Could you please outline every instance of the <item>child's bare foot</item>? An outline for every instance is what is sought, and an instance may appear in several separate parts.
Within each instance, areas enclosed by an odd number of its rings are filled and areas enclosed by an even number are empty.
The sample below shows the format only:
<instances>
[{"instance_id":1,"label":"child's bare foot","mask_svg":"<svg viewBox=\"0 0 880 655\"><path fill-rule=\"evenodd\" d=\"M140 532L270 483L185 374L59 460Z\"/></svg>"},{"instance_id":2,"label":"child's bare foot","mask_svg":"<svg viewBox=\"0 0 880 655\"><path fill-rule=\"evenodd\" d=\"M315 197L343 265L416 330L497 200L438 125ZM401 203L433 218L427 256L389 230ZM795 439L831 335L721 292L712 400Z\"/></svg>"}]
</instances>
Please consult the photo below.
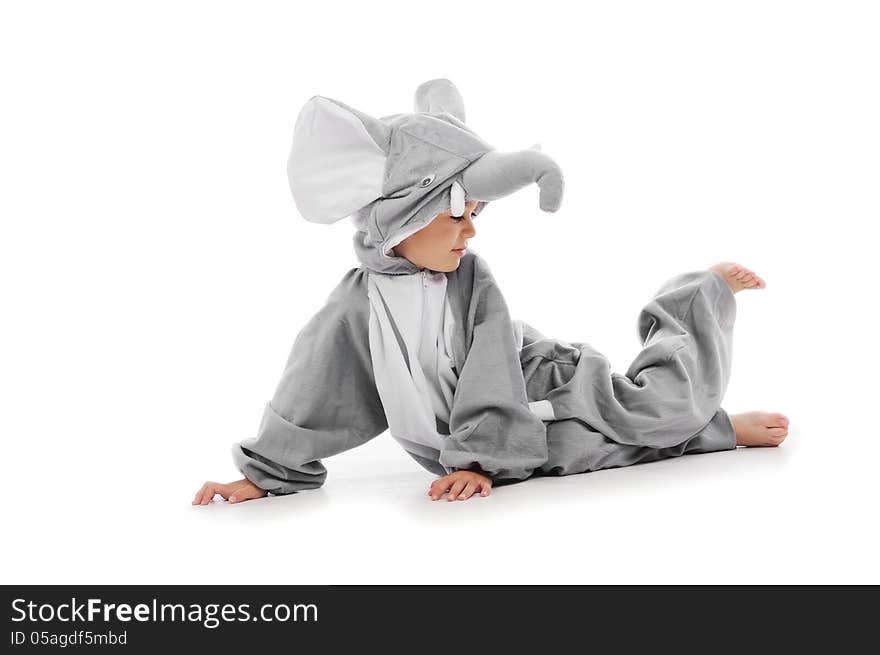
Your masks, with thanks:
<instances>
[{"instance_id":1,"label":"child's bare foot","mask_svg":"<svg viewBox=\"0 0 880 655\"><path fill-rule=\"evenodd\" d=\"M766 286L764 280L758 276L751 270L735 262L721 262L710 267L709 270L714 270L723 276L730 287L733 293L749 288L761 289Z\"/></svg>"},{"instance_id":2,"label":"child's bare foot","mask_svg":"<svg viewBox=\"0 0 880 655\"><path fill-rule=\"evenodd\" d=\"M753 447L758 446L777 446L784 440L788 433L789 420L784 414L758 411L753 411L730 416L736 432L736 445Z\"/></svg>"}]
</instances>

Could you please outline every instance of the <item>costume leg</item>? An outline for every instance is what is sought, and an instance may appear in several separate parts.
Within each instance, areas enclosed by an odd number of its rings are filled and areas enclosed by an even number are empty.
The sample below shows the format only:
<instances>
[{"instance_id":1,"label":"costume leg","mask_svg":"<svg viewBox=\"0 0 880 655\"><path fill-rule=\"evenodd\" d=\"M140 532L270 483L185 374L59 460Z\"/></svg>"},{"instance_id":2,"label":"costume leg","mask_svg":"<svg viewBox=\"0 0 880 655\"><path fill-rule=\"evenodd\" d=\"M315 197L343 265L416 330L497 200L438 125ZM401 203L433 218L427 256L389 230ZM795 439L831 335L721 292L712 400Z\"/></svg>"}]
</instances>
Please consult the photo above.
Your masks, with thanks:
<instances>
[{"instance_id":1,"label":"costume leg","mask_svg":"<svg viewBox=\"0 0 880 655\"><path fill-rule=\"evenodd\" d=\"M598 431L575 419L570 419L549 423L547 427L549 459L541 469L542 475L566 475L634 465L683 455L704 453L734 449L736 445L735 433L728 414L723 408L719 408L708 424L696 434L676 445L665 448L657 448L620 444L606 438Z\"/></svg>"},{"instance_id":2,"label":"costume leg","mask_svg":"<svg viewBox=\"0 0 880 655\"><path fill-rule=\"evenodd\" d=\"M643 347L624 375L612 372L608 360L587 343L567 343L538 337L522 347L521 356L530 401L543 399L550 400L557 422L572 419L587 425L615 444L656 449L687 447L691 439L708 426L718 412L729 380L732 348L732 333L736 310L734 294L722 276L714 271L702 270L680 274L665 282L639 314L637 324L639 337Z\"/></svg>"}]
</instances>

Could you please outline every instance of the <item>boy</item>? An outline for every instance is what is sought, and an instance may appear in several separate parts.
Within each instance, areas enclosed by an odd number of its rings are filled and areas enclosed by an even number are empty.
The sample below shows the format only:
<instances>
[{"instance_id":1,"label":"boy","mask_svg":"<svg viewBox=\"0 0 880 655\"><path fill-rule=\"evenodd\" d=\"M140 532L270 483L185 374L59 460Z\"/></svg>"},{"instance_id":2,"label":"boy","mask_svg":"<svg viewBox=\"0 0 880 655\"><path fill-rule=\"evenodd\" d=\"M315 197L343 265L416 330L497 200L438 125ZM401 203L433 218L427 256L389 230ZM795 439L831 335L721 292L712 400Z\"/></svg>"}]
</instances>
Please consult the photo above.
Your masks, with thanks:
<instances>
[{"instance_id":1,"label":"boy","mask_svg":"<svg viewBox=\"0 0 880 655\"><path fill-rule=\"evenodd\" d=\"M540 208L551 213L559 209L564 183L557 163L536 149L500 154L465 126L463 101L449 79L426 81L416 92L415 114L395 114L378 120L335 100L314 96L298 117L287 172L298 209L307 220L329 223L351 215L358 229L353 240L361 266L350 270L298 336L273 399L266 406L258 436L233 446L235 462L246 478L229 484L205 482L192 504L208 504L216 492L231 502L318 488L327 477L321 459L360 445L388 429L418 463L439 477L429 488L431 500L487 496L494 485L525 480L533 475L564 475L744 446L776 446L787 436L788 419L780 413L752 412L729 417L720 406L729 375L735 292L766 286L756 274L731 261L677 276L666 282L640 313L638 325L643 349L624 376L610 371L607 360L587 344L550 340L523 321L511 321L504 299L485 262L466 247L475 234L473 219L487 203L535 182L540 188Z\"/></svg>"}]
</instances>

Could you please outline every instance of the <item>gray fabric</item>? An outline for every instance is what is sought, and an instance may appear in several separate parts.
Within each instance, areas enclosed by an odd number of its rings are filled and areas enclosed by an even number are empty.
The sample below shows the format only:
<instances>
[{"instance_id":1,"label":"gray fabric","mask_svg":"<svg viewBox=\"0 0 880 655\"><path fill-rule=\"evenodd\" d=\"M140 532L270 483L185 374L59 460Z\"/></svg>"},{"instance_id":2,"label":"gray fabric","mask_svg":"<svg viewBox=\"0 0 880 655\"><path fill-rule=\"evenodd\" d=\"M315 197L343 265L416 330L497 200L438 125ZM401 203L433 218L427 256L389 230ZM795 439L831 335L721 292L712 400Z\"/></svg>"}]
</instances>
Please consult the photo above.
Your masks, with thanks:
<instances>
[{"instance_id":1,"label":"gray fabric","mask_svg":"<svg viewBox=\"0 0 880 655\"><path fill-rule=\"evenodd\" d=\"M464 330L457 332L453 341L454 357L459 375L450 416L450 435L440 456L440 463L449 468L482 470L498 481L526 479L547 460L546 430L542 421L529 410L524 381L506 302L487 265L476 253L470 253L462 258L459 269L448 274L447 294L456 316L464 317Z\"/></svg>"},{"instance_id":2,"label":"gray fabric","mask_svg":"<svg viewBox=\"0 0 880 655\"><path fill-rule=\"evenodd\" d=\"M282 494L322 486L327 472L320 460L365 443L387 429L386 419L374 382L368 340L369 307L366 292L367 272L359 267L347 272L329 297L324 307L307 322L296 338L272 400L266 405L257 436L233 445L233 460L241 472L256 485L273 493Z\"/></svg>"},{"instance_id":3,"label":"gray fabric","mask_svg":"<svg viewBox=\"0 0 880 655\"><path fill-rule=\"evenodd\" d=\"M529 401L549 399L558 419L547 426L549 458L541 467L541 473L560 475L635 464L678 455L736 448L735 431L727 413L720 405L730 377L733 324L737 313L734 295L721 275L714 271L705 270L682 273L665 282L638 315L637 328L642 348L624 375L612 371L609 361L586 342L569 343L544 337L538 329L525 323L520 357Z\"/></svg>"},{"instance_id":4,"label":"gray fabric","mask_svg":"<svg viewBox=\"0 0 880 655\"><path fill-rule=\"evenodd\" d=\"M511 188L519 189L533 182L537 183L540 189L539 206L543 211L552 212L558 209L563 190L563 178L560 170L553 160L536 148L515 153L506 153L490 152L465 170L462 177L462 184L473 197L488 201L495 200L508 195Z\"/></svg>"},{"instance_id":5,"label":"gray fabric","mask_svg":"<svg viewBox=\"0 0 880 655\"><path fill-rule=\"evenodd\" d=\"M320 460L367 442L388 428L376 387L369 352L369 306L367 294L367 270L360 268L349 271L331 295L325 307L308 322L297 337L273 399L268 403L257 435L232 446L234 462L246 478L275 494L284 494L322 486L327 471ZM448 274L447 293L456 306L456 315L464 318L464 330L457 330L453 339L453 358L459 378L442 451L409 442L403 445L415 460L434 474L466 468L484 471L500 481L525 479L547 459L545 424L528 409L525 387L505 301L484 261L473 251L463 257L457 270Z\"/></svg>"},{"instance_id":6,"label":"gray fabric","mask_svg":"<svg viewBox=\"0 0 880 655\"><path fill-rule=\"evenodd\" d=\"M517 353L508 307L486 263L473 250L463 257L458 270L448 273L447 294L464 326L453 337L453 358L459 377L442 451L410 442L402 444L417 463L436 475L463 468L485 472L497 484L516 482L534 475L564 475L735 447L734 429L720 403L728 381L735 305L733 294L720 275L705 270L682 274L665 283L639 315L638 328L643 348L625 375L611 372L607 360L587 344L548 339L530 325L524 323L523 348ZM321 459L361 445L388 428L375 384L368 345L367 269L357 268L347 272L325 305L298 334L274 397L266 407L257 436L232 447L235 463L249 480L277 495L321 487L327 475ZM530 411L527 402L546 399L552 403L558 419L545 424Z\"/></svg>"},{"instance_id":7,"label":"gray fabric","mask_svg":"<svg viewBox=\"0 0 880 655\"><path fill-rule=\"evenodd\" d=\"M414 99L415 111L435 114L440 113L448 113L464 123L466 118L463 98L456 87L448 79L437 79L428 81L420 85L416 90Z\"/></svg>"},{"instance_id":8,"label":"gray fabric","mask_svg":"<svg viewBox=\"0 0 880 655\"><path fill-rule=\"evenodd\" d=\"M590 472L605 469L623 467L684 455L706 453L727 450L735 448L735 435L728 413L720 407L709 423L694 435L673 446L662 448L620 444L609 439L579 419L558 420L547 425L547 434L549 458L536 475L565 475Z\"/></svg>"}]
</instances>

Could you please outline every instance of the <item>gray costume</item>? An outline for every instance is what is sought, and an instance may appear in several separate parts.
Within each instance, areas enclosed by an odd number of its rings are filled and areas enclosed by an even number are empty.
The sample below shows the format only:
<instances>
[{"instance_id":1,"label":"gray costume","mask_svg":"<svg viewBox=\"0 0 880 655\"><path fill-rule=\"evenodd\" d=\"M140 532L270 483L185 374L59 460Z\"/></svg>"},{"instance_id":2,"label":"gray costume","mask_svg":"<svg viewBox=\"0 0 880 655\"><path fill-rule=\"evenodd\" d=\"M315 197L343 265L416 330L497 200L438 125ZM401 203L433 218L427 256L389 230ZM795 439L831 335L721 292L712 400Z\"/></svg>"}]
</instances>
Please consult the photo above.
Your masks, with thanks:
<instances>
[{"instance_id":1,"label":"gray costume","mask_svg":"<svg viewBox=\"0 0 880 655\"><path fill-rule=\"evenodd\" d=\"M329 223L351 215L357 228L353 243L361 265L347 272L318 313L299 332L272 400L266 405L258 435L232 447L237 468L257 486L279 495L322 486L327 475L322 459L362 444L385 431L390 423L375 381L384 360L370 346L377 343L376 296L368 297L371 276L414 275L422 270L390 249L446 210L462 216L466 199L477 200L479 212L485 204L535 182L540 188L540 208L551 213L560 207L564 183L558 165L537 149L500 154L465 126L463 101L451 81L442 79L426 82L416 91L415 112L376 119L332 99L314 96L297 119L287 172L298 210L308 220ZM565 475L735 447L734 428L720 403L729 380L735 296L719 274L708 270L683 273L666 282L638 315L637 327L643 348L625 375L611 372L608 361L588 344L549 339L524 321L511 321L505 300L485 261L471 250L446 277L445 301L456 320L448 339L454 393L446 421L433 440L399 439L408 453L426 469L440 476L459 469L480 470L498 484L520 481L534 475ZM544 420L529 408L537 403L549 406L552 416Z\"/></svg>"}]
</instances>

